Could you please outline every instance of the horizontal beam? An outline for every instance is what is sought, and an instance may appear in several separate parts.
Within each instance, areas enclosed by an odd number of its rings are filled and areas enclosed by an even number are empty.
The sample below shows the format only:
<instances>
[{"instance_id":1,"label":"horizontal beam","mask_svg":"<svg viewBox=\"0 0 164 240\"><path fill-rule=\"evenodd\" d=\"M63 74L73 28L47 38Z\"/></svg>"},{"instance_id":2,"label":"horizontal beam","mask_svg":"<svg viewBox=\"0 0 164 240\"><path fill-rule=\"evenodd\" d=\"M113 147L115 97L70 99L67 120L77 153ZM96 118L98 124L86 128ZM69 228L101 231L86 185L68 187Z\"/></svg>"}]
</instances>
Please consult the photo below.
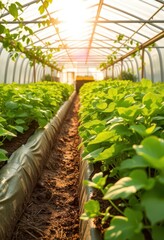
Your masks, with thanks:
<instances>
[{"instance_id":1,"label":"horizontal beam","mask_svg":"<svg viewBox=\"0 0 164 240\"><path fill-rule=\"evenodd\" d=\"M96 21L86 21L86 23L164 23L164 20L96 20L98 21L94 20ZM3 22L5 21L0 21L1 24L21 24L19 23L26 24L33 24L31 23L35 24L42 23L47 20L38 21L34 20L29 20L31 21L9 21ZM64 23L64 21L58 21L56 24Z\"/></svg>"},{"instance_id":2,"label":"horizontal beam","mask_svg":"<svg viewBox=\"0 0 164 240\"><path fill-rule=\"evenodd\" d=\"M149 46L159 40L163 38L164 38L164 31L162 31L162 32L158 34L144 43L140 45L136 48L132 50L118 59L113 62L113 63L108 65L104 68L101 70L104 70L111 66L112 65L113 65L123 60L142 49L143 49Z\"/></svg>"},{"instance_id":3,"label":"horizontal beam","mask_svg":"<svg viewBox=\"0 0 164 240\"><path fill-rule=\"evenodd\" d=\"M69 47L64 47L60 46L59 48L54 48L56 47L52 48L54 47L42 47L42 49L50 49L54 50L61 49L69 49L67 50L71 49L69 50L74 49L88 49L88 47L71 47L67 46ZM101 46L103 47L99 46L101 47L91 47L91 49L110 49L110 48L114 49L112 48L117 49L127 49L127 47L113 47L115 46L109 47L105 47ZM159 48L164 48L164 46L156 46L158 47L153 46L152 48L156 48L154 49ZM128 46L129 49L133 49L136 47L130 47Z\"/></svg>"}]
</instances>

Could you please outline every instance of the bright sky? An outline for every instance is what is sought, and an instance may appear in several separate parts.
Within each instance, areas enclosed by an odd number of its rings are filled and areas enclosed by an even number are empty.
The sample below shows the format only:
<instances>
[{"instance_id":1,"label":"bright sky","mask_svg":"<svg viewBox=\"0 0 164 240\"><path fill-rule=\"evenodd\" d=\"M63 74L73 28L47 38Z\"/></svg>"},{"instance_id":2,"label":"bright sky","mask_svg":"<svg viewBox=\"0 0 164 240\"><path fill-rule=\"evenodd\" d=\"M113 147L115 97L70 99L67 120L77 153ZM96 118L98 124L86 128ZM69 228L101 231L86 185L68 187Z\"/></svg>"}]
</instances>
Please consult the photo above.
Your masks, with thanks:
<instances>
[{"instance_id":1,"label":"bright sky","mask_svg":"<svg viewBox=\"0 0 164 240\"><path fill-rule=\"evenodd\" d=\"M89 18L89 13L87 9L84 1L80 0L58 0L54 1L54 8L57 9L55 8L61 9L58 14L58 20L63 22L59 25L60 31L64 30L65 31L73 38L75 39L79 39L81 38L83 33L84 33L85 23Z\"/></svg>"}]
</instances>

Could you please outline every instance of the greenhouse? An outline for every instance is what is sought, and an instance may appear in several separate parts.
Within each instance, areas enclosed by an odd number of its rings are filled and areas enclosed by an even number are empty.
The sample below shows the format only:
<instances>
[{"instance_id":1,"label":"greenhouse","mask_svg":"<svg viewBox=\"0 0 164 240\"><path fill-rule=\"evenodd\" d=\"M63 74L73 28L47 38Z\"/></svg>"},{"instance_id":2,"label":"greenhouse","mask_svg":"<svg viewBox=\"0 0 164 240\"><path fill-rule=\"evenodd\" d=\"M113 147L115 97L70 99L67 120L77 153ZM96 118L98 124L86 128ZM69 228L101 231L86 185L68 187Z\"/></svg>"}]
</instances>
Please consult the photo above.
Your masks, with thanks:
<instances>
[{"instance_id":1,"label":"greenhouse","mask_svg":"<svg viewBox=\"0 0 164 240\"><path fill-rule=\"evenodd\" d=\"M1 16L0 21L0 139L0 240L138 240L164 240L164 75L164 0L117 0L113 1L101 0L34 0L28 1L1 0L0 5Z\"/></svg>"}]
</instances>

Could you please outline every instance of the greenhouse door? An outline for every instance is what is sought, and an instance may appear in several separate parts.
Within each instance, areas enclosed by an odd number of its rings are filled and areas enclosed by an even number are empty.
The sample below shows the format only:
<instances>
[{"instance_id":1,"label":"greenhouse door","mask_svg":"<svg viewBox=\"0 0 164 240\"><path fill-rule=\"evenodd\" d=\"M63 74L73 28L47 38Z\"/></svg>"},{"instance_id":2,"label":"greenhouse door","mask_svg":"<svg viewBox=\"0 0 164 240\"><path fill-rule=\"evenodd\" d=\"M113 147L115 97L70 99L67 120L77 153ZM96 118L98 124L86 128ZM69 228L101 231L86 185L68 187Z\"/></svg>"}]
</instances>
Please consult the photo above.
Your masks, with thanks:
<instances>
[{"instance_id":1,"label":"greenhouse door","mask_svg":"<svg viewBox=\"0 0 164 240\"><path fill-rule=\"evenodd\" d=\"M70 84L74 83L75 76L75 72L67 72L67 83Z\"/></svg>"}]
</instances>

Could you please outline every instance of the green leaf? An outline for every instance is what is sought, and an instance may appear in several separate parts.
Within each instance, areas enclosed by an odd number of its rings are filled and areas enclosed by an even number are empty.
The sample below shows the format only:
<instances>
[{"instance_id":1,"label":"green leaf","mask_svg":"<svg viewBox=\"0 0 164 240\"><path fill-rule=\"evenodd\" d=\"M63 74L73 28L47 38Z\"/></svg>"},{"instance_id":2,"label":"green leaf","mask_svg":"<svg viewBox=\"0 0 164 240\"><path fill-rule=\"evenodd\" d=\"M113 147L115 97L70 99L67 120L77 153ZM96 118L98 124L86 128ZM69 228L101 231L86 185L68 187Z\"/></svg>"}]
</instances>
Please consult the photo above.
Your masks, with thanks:
<instances>
[{"instance_id":1,"label":"green leaf","mask_svg":"<svg viewBox=\"0 0 164 240\"><path fill-rule=\"evenodd\" d=\"M149 191L145 192L141 200L141 203L145 210L147 217L150 221L152 225L156 225L154 224L161 222L159 221L164 221L164 185L159 183L155 185L154 188Z\"/></svg>"},{"instance_id":2,"label":"green leaf","mask_svg":"<svg viewBox=\"0 0 164 240\"><path fill-rule=\"evenodd\" d=\"M141 79L140 83L143 88L151 88L152 86L152 81L147 79L143 79L145 78Z\"/></svg>"},{"instance_id":3,"label":"green leaf","mask_svg":"<svg viewBox=\"0 0 164 240\"><path fill-rule=\"evenodd\" d=\"M134 105L132 106L124 108L126 107L118 107L117 109L119 116L124 118L125 119L132 120L137 117L138 113L139 113L140 109L138 105Z\"/></svg>"},{"instance_id":4,"label":"green leaf","mask_svg":"<svg viewBox=\"0 0 164 240\"><path fill-rule=\"evenodd\" d=\"M109 113L110 113L114 111L116 106L116 103L112 102L108 105L108 107L102 112Z\"/></svg>"},{"instance_id":5,"label":"green leaf","mask_svg":"<svg viewBox=\"0 0 164 240\"><path fill-rule=\"evenodd\" d=\"M27 117L28 118L29 117L29 113L27 112L22 111L22 112L17 113L16 117L22 118L26 118Z\"/></svg>"},{"instance_id":6,"label":"green leaf","mask_svg":"<svg viewBox=\"0 0 164 240\"><path fill-rule=\"evenodd\" d=\"M97 144L105 142L111 138L111 137L115 136L115 135L114 131L102 131L104 132L100 132L96 137L96 138L89 142L89 145Z\"/></svg>"},{"instance_id":7,"label":"green leaf","mask_svg":"<svg viewBox=\"0 0 164 240\"><path fill-rule=\"evenodd\" d=\"M6 119L0 116L0 124L1 122L4 123L6 122Z\"/></svg>"},{"instance_id":8,"label":"green leaf","mask_svg":"<svg viewBox=\"0 0 164 240\"><path fill-rule=\"evenodd\" d=\"M87 160L96 158L104 149L104 147L100 148L99 148L91 152L83 158L83 160Z\"/></svg>"},{"instance_id":9,"label":"green leaf","mask_svg":"<svg viewBox=\"0 0 164 240\"><path fill-rule=\"evenodd\" d=\"M96 184L97 186L97 188L102 189L106 183L107 176L103 177L103 173L101 172L100 172L96 174L92 177L92 182Z\"/></svg>"},{"instance_id":10,"label":"green leaf","mask_svg":"<svg viewBox=\"0 0 164 240\"><path fill-rule=\"evenodd\" d=\"M1 23L0 25L0 34L3 34L5 32L5 28Z\"/></svg>"},{"instance_id":11,"label":"green leaf","mask_svg":"<svg viewBox=\"0 0 164 240\"><path fill-rule=\"evenodd\" d=\"M12 3L9 7L9 13L16 19L18 16L18 10L16 4Z\"/></svg>"},{"instance_id":12,"label":"green leaf","mask_svg":"<svg viewBox=\"0 0 164 240\"><path fill-rule=\"evenodd\" d=\"M116 156L122 152L126 149L127 145L123 143L114 143L116 144L112 144L111 147L110 147L106 149L98 155L95 159L95 161L103 161L111 158Z\"/></svg>"},{"instance_id":13,"label":"green leaf","mask_svg":"<svg viewBox=\"0 0 164 240\"><path fill-rule=\"evenodd\" d=\"M146 138L141 142L141 145L137 146L135 144L134 148L139 156L141 156L153 167L157 169L159 169L163 170L164 168L164 140L156 137L155 136L151 136Z\"/></svg>"},{"instance_id":14,"label":"green leaf","mask_svg":"<svg viewBox=\"0 0 164 240\"><path fill-rule=\"evenodd\" d=\"M115 123L117 124L113 124L110 128L110 130L114 130L115 132L121 136L131 136L132 135L131 131L130 131L128 126L126 126L121 123Z\"/></svg>"},{"instance_id":15,"label":"green leaf","mask_svg":"<svg viewBox=\"0 0 164 240\"><path fill-rule=\"evenodd\" d=\"M152 92L148 92L147 95L146 93L142 100L143 104L150 110L152 111L154 107L155 110L158 106L160 107L162 100L162 98L158 95L160 94L156 94Z\"/></svg>"},{"instance_id":16,"label":"green leaf","mask_svg":"<svg viewBox=\"0 0 164 240\"><path fill-rule=\"evenodd\" d=\"M119 170L129 169L138 168L143 168L150 167L150 165L142 158L144 157L138 156L133 156L131 159L127 159L121 162L120 167L119 165Z\"/></svg>"},{"instance_id":17,"label":"green leaf","mask_svg":"<svg viewBox=\"0 0 164 240\"><path fill-rule=\"evenodd\" d=\"M112 120L107 121L107 124L118 123L124 122L124 119L121 117L115 117L111 119Z\"/></svg>"},{"instance_id":18,"label":"green leaf","mask_svg":"<svg viewBox=\"0 0 164 240\"><path fill-rule=\"evenodd\" d=\"M19 125L21 124L25 124L25 121L22 119L17 119L16 118L15 123Z\"/></svg>"},{"instance_id":19,"label":"green leaf","mask_svg":"<svg viewBox=\"0 0 164 240\"><path fill-rule=\"evenodd\" d=\"M8 157L6 155L7 153L8 152L3 149L0 149L0 161L4 161L8 160Z\"/></svg>"},{"instance_id":20,"label":"green leaf","mask_svg":"<svg viewBox=\"0 0 164 240\"><path fill-rule=\"evenodd\" d=\"M146 128L143 124L139 124L137 125L131 125L130 128L131 129L136 132L141 136L144 138L144 137L148 137L147 136L152 134L156 131L160 129L159 126L157 129L156 124L154 124L148 128Z\"/></svg>"},{"instance_id":21,"label":"green leaf","mask_svg":"<svg viewBox=\"0 0 164 240\"><path fill-rule=\"evenodd\" d=\"M9 136L16 137L16 135L9 131L5 129L0 127L0 136Z\"/></svg>"},{"instance_id":22,"label":"green leaf","mask_svg":"<svg viewBox=\"0 0 164 240\"><path fill-rule=\"evenodd\" d=\"M80 219L87 220L91 218L94 218L100 215L100 205L98 201L96 200L90 200L84 204L84 207L85 213L81 215Z\"/></svg>"},{"instance_id":23,"label":"green leaf","mask_svg":"<svg viewBox=\"0 0 164 240\"><path fill-rule=\"evenodd\" d=\"M39 10L40 14L43 14L45 10L45 9L43 5L41 5L38 10Z\"/></svg>"},{"instance_id":24,"label":"green leaf","mask_svg":"<svg viewBox=\"0 0 164 240\"><path fill-rule=\"evenodd\" d=\"M21 126L14 126L14 128L15 128L17 132L23 133L24 132L24 128Z\"/></svg>"},{"instance_id":25,"label":"green leaf","mask_svg":"<svg viewBox=\"0 0 164 240\"><path fill-rule=\"evenodd\" d=\"M153 226L152 230L152 234L153 240L163 240L164 234L164 227L162 226Z\"/></svg>"},{"instance_id":26,"label":"green leaf","mask_svg":"<svg viewBox=\"0 0 164 240\"><path fill-rule=\"evenodd\" d=\"M100 110L105 110L107 107L107 103L103 102L102 103L98 103L96 104L96 108Z\"/></svg>"},{"instance_id":27,"label":"green leaf","mask_svg":"<svg viewBox=\"0 0 164 240\"><path fill-rule=\"evenodd\" d=\"M112 187L110 187L106 193L103 198L107 200L109 199L113 199L112 200L120 198L125 199L129 197L131 195L137 192L138 190L143 189L149 189L153 187L155 179L148 179L145 171L144 170L140 170L136 169L138 170L133 170L129 176L130 177L126 177L122 178L115 183Z\"/></svg>"},{"instance_id":28,"label":"green leaf","mask_svg":"<svg viewBox=\"0 0 164 240\"><path fill-rule=\"evenodd\" d=\"M105 121L98 120L94 120L92 121L88 121L87 123L83 124L83 127L86 128L90 128L94 126L100 125L104 125L105 123Z\"/></svg>"},{"instance_id":29,"label":"green leaf","mask_svg":"<svg viewBox=\"0 0 164 240\"><path fill-rule=\"evenodd\" d=\"M49 122L44 118L40 118L39 120L38 118L39 127L44 128L42 127L46 127L44 126Z\"/></svg>"},{"instance_id":30,"label":"green leaf","mask_svg":"<svg viewBox=\"0 0 164 240\"><path fill-rule=\"evenodd\" d=\"M144 240L144 237L142 233L141 234L142 226L142 221L141 223L142 217L142 213L138 211L128 208L125 211L125 217L121 216L117 216L112 219L111 222L110 226L105 232L104 240L136 240L141 239L139 240Z\"/></svg>"},{"instance_id":31,"label":"green leaf","mask_svg":"<svg viewBox=\"0 0 164 240\"><path fill-rule=\"evenodd\" d=\"M18 103L11 101L7 101L5 104L6 108L13 110L18 108Z\"/></svg>"},{"instance_id":32,"label":"green leaf","mask_svg":"<svg viewBox=\"0 0 164 240\"><path fill-rule=\"evenodd\" d=\"M108 96L107 97L108 99L112 99L112 100L116 98L118 94L118 89L116 88L110 88L108 91Z\"/></svg>"}]
</instances>

